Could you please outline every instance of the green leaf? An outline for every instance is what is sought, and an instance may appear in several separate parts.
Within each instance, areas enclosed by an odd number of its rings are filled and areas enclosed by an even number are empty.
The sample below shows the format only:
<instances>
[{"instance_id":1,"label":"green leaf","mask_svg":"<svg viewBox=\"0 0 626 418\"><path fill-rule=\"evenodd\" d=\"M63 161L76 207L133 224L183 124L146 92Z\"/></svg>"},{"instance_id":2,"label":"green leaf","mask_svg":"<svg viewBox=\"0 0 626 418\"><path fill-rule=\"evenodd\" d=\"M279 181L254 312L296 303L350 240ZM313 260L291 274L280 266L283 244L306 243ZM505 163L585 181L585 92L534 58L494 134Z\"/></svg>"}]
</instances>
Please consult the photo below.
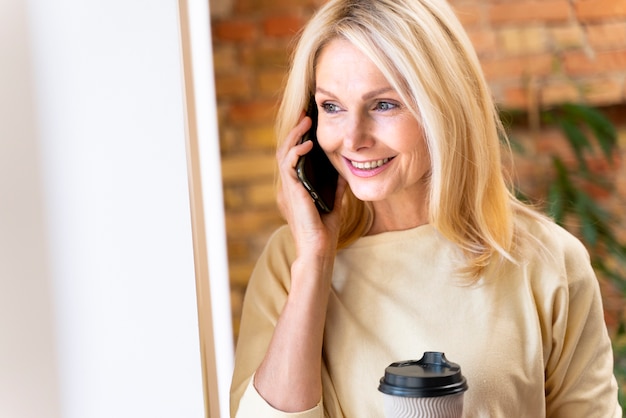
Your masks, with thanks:
<instances>
[{"instance_id":1,"label":"green leaf","mask_svg":"<svg viewBox=\"0 0 626 418\"><path fill-rule=\"evenodd\" d=\"M596 225L592 216L590 216L589 209L588 201L586 195L581 195L575 203L576 213L580 219L581 224L580 226L582 235L585 241L595 248L598 242L598 236L599 234Z\"/></svg>"},{"instance_id":2,"label":"green leaf","mask_svg":"<svg viewBox=\"0 0 626 418\"><path fill-rule=\"evenodd\" d=\"M547 210L549 215L554 219L557 224L562 225L564 221L565 213L563 202L564 200L562 191L560 190L559 183L554 182L550 187L548 193L548 205Z\"/></svg>"},{"instance_id":3,"label":"green leaf","mask_svg":"<svg viewBox=\"0 0 626 418\"><path fill-rule=\"evenodd\" d=\"M584 150L591 150L591 144L586 136L576 124L569 120L565 119L560 122L561 127L566 137L576 156L578 162L582 170L587 171L586 163L584 157Z\"/></svg>"},{"instance_id":4,"label":"green leaf","mask_svg":"<svg viewBox=\"0 0 626 418\"><path fill-rule=\"evenodd\" d=\"M577 104L567 104L562 107L566 113L576 118L590 127L606 158L610 159L617 145L617 132L615 127L608 118L607 118L598 110L588 106Z\"/></svg>"},{"instance_id":5,"label":"green leaf","mask_svg":"<svg viewBox=\"0 0 626 418\"><path fill-rule=\"evenodd\" d=\"M549 188L548 197L548 212L558 224L563 224L566 215L571 209L571 203L573 194L575 190L569 178L566 167L562 160L557 157L553 157L553 163L556 173L556 178Z\"/></svg>"}]
</instances>

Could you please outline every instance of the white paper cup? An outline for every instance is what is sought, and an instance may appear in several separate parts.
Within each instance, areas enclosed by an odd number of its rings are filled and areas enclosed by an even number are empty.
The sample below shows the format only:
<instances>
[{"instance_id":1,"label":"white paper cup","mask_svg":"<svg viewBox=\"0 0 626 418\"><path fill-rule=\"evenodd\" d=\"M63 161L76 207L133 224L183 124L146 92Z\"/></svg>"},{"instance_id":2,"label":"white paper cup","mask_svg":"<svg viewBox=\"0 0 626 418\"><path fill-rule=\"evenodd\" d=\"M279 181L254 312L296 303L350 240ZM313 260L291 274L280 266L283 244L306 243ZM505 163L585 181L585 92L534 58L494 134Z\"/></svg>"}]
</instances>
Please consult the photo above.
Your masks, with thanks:
<instances>
[{"instance_id":1,"label":"white paper cup","mask_svg":"<svg viewBox=\"0 0 626 418\"><path fill-rule=\"evenodd\" d=\"M468 388L466 380L461 373L461 369L458 364L447 361L444 354L440 352L426 352L421 359L417 361L413 360L393 363L385 369L385 375L380 380L379 391L383 393L385 418L461 418L463 411L463 403L464 393Z\"/></svg>"},{"instance_id":2,"label":"white paper cup","mask_svg":"<svg viewBox=\"0 0 626 418\"><path fill-rule=\"evenodd\" d=\"M392 418L461 418L463 410L463 402L464 392L457 394L439 397L419 398L402 397L383 394L385 417Z\"/></svg>"}]
</instances>

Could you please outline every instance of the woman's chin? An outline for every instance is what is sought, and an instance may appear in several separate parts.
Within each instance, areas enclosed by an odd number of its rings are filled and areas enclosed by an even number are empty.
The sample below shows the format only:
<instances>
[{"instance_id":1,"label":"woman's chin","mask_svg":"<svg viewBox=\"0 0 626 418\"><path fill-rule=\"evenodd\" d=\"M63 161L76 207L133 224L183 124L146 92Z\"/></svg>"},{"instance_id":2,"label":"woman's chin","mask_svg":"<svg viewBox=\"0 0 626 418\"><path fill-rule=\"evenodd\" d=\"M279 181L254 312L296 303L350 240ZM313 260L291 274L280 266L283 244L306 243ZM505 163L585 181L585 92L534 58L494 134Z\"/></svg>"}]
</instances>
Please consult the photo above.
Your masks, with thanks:
<instances>
[{"instance_id":1,"label":"woman's chin","mask_svg":"<svg viewBox=\"0 0 626 418\"><path fill-rule=\"evenodd\" d=\"M385 196L380 192L382 191L365 190L357 188L358 189L351 188L352 194L357 198L362 201L368 202L372 202L376 201L383 200Z\"/></svg>"}]
</instances>

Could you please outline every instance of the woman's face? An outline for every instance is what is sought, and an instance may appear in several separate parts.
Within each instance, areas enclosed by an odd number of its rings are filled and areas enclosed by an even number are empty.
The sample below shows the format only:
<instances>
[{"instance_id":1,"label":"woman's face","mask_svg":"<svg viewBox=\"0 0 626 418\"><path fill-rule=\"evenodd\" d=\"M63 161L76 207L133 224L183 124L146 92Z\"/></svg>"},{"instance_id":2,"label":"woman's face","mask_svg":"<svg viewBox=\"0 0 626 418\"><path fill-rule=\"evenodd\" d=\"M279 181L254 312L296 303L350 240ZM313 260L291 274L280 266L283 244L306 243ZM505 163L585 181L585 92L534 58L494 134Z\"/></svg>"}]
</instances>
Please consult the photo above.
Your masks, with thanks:
<instances>
[{"instance_id":1,"label":"woman's face","mask_svg":"<svg viewBox=\"0 0 626 418\"><path fill-rule=\"evenodd\" d=\"M430 160L420 124L409 110L398 94L372 61L348 41L337 38L324 47L318 59L316 71L316 86L315 99L318 105L319 117L317 134L319 143L341 175L347 180L354 195L361 200L423 207L427 194L427 176L430 170Z\"/></svg>"}]
</instances>

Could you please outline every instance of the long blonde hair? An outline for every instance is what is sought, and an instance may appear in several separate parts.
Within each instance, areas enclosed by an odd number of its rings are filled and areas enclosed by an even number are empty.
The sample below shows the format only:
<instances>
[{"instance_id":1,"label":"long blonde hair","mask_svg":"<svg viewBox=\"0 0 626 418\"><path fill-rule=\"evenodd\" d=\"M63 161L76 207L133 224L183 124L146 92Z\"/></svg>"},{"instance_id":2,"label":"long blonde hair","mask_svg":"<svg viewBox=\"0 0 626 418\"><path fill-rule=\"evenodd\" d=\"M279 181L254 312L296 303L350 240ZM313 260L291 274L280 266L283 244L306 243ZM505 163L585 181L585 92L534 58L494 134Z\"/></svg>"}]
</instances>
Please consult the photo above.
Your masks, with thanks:
<instances>
[{"instance_id":1,"label":"long blonde hair","mask_svg":"<svg viewBox=\"0 0 626 418\"><path fill-rule=\"evenodd\" d=\"M295 125L310 96L315 90L315 66L321 50L333 39L340 38L348 40L370 58L389 81L422 125L430 156L431 168L429 206L429 222L446 238L460 246L469 261L462 271L471 277L477 279L496 253L510 260L514 231L513 211L518 210L528 213L527 209L511 195L502 172L500 138L505 136L494 104L472 45L455 15L445 0L331 0L318 11L301 33L292 58L292 64L277 118L277 136L281 141ZM373 218L372 207L348 192L345 197L339 246L345 246L367 233Z\"/></svg>"}]
</instances>

